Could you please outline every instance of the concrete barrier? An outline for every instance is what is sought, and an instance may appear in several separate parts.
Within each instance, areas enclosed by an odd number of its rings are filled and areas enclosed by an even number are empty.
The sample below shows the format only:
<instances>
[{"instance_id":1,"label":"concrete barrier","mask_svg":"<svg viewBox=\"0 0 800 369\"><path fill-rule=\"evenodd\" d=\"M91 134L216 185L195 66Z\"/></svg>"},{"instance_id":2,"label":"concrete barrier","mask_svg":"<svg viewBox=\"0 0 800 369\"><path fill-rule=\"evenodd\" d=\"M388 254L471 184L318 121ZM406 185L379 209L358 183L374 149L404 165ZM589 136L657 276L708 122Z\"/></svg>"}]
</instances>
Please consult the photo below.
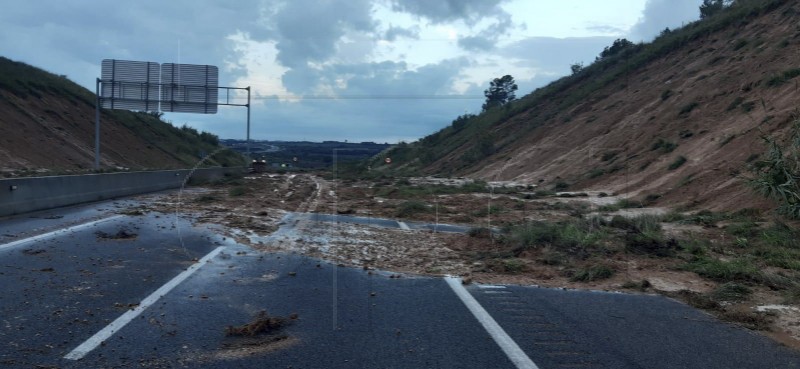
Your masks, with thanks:
<instances>
[{"instance_id":1,"label":"concrete barrier","mask_svg":"<svg viewBox=\"0 0 800 369\"><path fill-rule=\"evenodd\" d=\"M83 203L177 188L182 185L191 171L187 170L171 170L59 176L0 179L0 216L5 216ZM208 181L221 178L227 175L243 173L245 169L241 167L229 167L225 168L205 168L195 170L190 180Z\"/></svg>"}]
</instances>

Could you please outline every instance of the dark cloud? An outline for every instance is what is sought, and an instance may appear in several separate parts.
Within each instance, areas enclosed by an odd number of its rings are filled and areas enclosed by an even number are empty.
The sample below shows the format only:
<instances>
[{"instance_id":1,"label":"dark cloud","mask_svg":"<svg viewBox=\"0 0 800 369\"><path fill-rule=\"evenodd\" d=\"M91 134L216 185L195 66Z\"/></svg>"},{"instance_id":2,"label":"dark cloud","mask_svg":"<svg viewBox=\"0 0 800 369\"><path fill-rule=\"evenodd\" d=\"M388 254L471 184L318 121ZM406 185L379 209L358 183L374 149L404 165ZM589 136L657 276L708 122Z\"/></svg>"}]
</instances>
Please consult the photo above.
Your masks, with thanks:
<instances>
[{"instance_id":1,"label":"dark cloud","mask_svg":"<svg viewBox=\"0 0 800 369\"><path fill-rule=\"evenodd\" d=\"M434 23L444 23L459 20L463 20L468 24L472 24L486 17L490 17L503 12L499 5L505 0L391 0L393 10L401 12L404 12L425 18Z\"/></svg>"},{"instance_id":2,"label":"dark cloud","mask_svg":"<svg viewBox=\"0 0 800 369\"><path fill-rule=\"evenodd\" d=\"M260 23L261 3L236 4L223 0L206 1L199 3L193 0L118 2L100 2L93 0L78 0L66 2L58 0L44 0L33 2L22 2L4 8L0 15L3 30L0 34L0 49L7 56L68 76L82 85L94 88L94 80L99 74L100 61L106 58L206 64L219 64L229 52L229 42L223 37L239 27L253 34L265 35L269 30Z\"/></svg>"},{"instance_id":3,"label":"dark cloud","mask_svg":"<svg viewBox=\"0 0 800 369\"><path fill-rule=\"evenodd\" d=\"M602 51L604 47L612 44L616 37L593 37L571 38L532 37L510 44L499 51L500 56L528 61L531 66L546 72L564 75L569 73L571 63L582 62L587 65L594 61L596 56Z\"/></svg>"},{"instance_id":4,"label":"dark cloud","mask_svg":"<svg viewBox=\"0 0 800 369\"><path fill-rule=\"evenodd\" d=\"M372 3L368 0L330 0L326 1L306 0L293 0L287 2L276 12L272 21L276 22L278 55L277 60L283 65L291 68L302 67L311 62L323 62L335 54L337 50L336 44L348 31L375 32L377 24L371 16Z\"/></svg>"},{"instance_id":5,"label":"dark cloud","mask_svg":"<svg viewBox=\"0 0 800 369\"><path fill-rule=\"evenodd\" d=\"M502 13L497 15L497 21L480 31L476 35L460 37L458 41L458 46L468 51L489 51L495 48L499 39L503 36L507 35L514 26L510 15L506 13Z\"/></svg>"},{"instance_id":6,"label":"dark cloud","mask_svg":"<svg viewBox=\"0 0 800 369\"><path fill-rule=\"evenodd\" d=\"M393 26L390 26L384 34L383 39L392 42L400 37L404 37L414 39L419 39L419 27L411 28L405 28Z\"/></svg>"},{"instance_id":7,"label":"dark cloud","mask_svg":"<svg viewBox=\"0 0 800 369\"><path fill-rule=\"evenodd\" d=\"M647 0L642 16L629 32L629 39L636 42L643 41L647 42L651 40L667 27L674 29L680 27L682 24L699 19L699 10L700 0Z\"/></svg>"},{"instance_id":8,"label":"dark cloud","mask_svg":"<svg viewBox=\"0 0 800 369\"><path fill-rule=\"evenodd\" d=\"M468 36L464 37L460 37L457 42L458 46L465 50L470 51L484 51L493 49L496 45L496 39L490 37L476 36Z\"/></svg>"}]
</instances>

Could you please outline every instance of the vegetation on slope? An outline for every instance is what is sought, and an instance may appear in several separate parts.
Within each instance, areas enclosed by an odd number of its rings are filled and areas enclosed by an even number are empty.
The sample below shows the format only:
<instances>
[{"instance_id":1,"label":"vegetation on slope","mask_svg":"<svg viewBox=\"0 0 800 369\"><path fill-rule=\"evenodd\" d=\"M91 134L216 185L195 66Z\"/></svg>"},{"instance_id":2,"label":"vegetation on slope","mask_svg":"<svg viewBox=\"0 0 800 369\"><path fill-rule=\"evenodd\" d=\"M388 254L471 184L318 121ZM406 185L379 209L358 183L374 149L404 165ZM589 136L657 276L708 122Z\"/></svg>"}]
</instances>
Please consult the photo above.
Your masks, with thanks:
<instances>
[{"instance_id":1,"label":"vegetation on slope","mask_svg":"<svg viewBox=\"0 0 800 369\"><path fill-rule=\"evenodd\" d=\"M211 154L220 149L218 137L208 132L200 132L188 126L176 127L169 122L163 121L160 113L136 112L104 109L101 118L104 125L119 124L133 133L140 141L131 144L143 151L147 148L154 148L174 160L170 163L165 161L160 167L136 168L139 169L155 169L175 167L186 167L194 165L202 154ZM95 94L76 84L63 75L57 75L23 63L0 57L0 90L4 90L11 94L7 98L0 94L0 103L8 104L22 112L35 123L39 121L35 114L19 107L17 102L35 99L42 100L50 97L64 101L70 108L95 110ZM205 163L209 166L225 166L240 165L244 162L241 156L231 151L226 150L217 153ZM125 162L124 159L115 159L122 166L136 167L137 165ZM63 114L53 107L49 114ZM62 119L67 120L74 119L62 115ZM93 125L85 128L93 130ZM94 144L86 143L86 147Z\"/></svg>"},{"instance_id":2,"label":"vegetation on slope","mask_svg":"<svg viewBox=\"0 0 800 369\"><path fill-rule=\"evenodd\" d=\"M476 116L458 117L451 125L412 144L401 144L374 159L371 163L374 167L388 155L395 163L392 167L401 173L417 173L422 170L434 170L446 175L475 165L533 129L542 125L579 104L601 89L615 82L624 81L623 77L629 72L661 58L694 41L731 26L742 26L764 13L775 10L788 0L773 0L763 1L739 0L730 6L714 14L675 30L665 29L653 42L646 44L634 44L622 39L605 49L593 64L585 67L573 68L574 74L562 78L523 97L498 108L490 109ZM513 137L493 137L491 129L512 119L522 127ZM784 73L772 83L778 83L794 77L795 73ZM441 160L447 160L447 169L431 165ZM524 119L513 119L528 111ZM463 153L453 157L448 157L457 151ZM669 99L669 93L661 99ZM561 117L566 122L570 117Z\"/></svg>"}]
</instances>

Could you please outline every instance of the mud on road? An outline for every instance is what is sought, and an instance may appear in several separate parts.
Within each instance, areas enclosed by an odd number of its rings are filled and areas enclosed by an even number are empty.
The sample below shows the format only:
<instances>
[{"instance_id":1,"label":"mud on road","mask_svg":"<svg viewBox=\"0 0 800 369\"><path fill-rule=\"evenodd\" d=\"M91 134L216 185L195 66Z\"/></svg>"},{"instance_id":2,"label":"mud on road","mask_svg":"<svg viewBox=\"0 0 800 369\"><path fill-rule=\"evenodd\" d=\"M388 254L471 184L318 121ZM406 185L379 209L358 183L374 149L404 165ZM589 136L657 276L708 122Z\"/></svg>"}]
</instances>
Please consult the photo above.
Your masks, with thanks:
<instances>
[{"instance_id":1,"label":"mud on road","mask_svg":"<svg viewBox=\"0 0 800 369\"><path fill-rule=\"evenodd\" d=\"M528 222L564 223L591 217L610 219L615 216L664 215L669 210L657 208L614 208L621 198L605 193L548 193L516 184L493 183L489 186L466 179L444 181L424 178L368 181L326 180L319 173L281 174L262 173L186 190L179 194L147 196L148 202L138 212L154 211L190 215L197 221L221 226L226 234L240 242L260 250L298 253L333 261L340 264L403 274L458 275L469 281L662 294L681 299L726 319L760 330L787 345L800 349L800 310L795 300L787 299L787 290L761 284L742 282L748 292L744 299L713 300L728 283L719 279L704 277L685 267L694 256L680 249L668 258L631 252L612 237L593 250L561 250L549 245L515 251L502 236L485 230L502 229ZM345 214L353 216L469 226L476 231L461 234L379 227L373 224L323 223L305 219L278 231L289 213ZM736 241L725 235L725 228L676 222L662 223L665 237L690 240L703 239L709 253L724 260L732 257L729 244ZM776 275L797 276L790 271L779 270ZM698 303L698 298L712 300L711 304Z\"/></svg>"}]
</instances>

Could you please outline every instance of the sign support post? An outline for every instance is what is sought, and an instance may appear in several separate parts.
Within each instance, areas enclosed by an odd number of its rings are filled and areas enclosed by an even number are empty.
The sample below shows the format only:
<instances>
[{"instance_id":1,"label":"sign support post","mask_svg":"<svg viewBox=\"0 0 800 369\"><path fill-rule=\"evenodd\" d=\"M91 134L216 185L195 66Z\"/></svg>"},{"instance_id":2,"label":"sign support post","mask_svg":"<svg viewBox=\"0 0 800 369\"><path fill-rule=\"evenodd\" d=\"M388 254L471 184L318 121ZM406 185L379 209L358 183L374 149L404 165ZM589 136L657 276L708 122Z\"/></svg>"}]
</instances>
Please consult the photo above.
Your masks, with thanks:
<instances>
[{"instance_id":1,"label":"sign support post","mask_svg":"<svg viewBox=\"0 0 800 369\"><path fill-rule=\"evenodd\" d=\"M250 91L251 89L249 85L246 89L248 95L246 108L247 106L247 124L246 145L246 149L248 164L251 159L250 144Z\"/></svg>"},{"instance_id":2,"label":"sign support post","mask_svg":"<svg viewBox=\"0 0 800 369\"><path fill-rule=\"evenodd\" d=\"M100 98L100 85L101 81L98 77L96 80L96 98L95 121L95 154L94 169L99 171L100 167Z\"/></svg>"}]
</instances>

